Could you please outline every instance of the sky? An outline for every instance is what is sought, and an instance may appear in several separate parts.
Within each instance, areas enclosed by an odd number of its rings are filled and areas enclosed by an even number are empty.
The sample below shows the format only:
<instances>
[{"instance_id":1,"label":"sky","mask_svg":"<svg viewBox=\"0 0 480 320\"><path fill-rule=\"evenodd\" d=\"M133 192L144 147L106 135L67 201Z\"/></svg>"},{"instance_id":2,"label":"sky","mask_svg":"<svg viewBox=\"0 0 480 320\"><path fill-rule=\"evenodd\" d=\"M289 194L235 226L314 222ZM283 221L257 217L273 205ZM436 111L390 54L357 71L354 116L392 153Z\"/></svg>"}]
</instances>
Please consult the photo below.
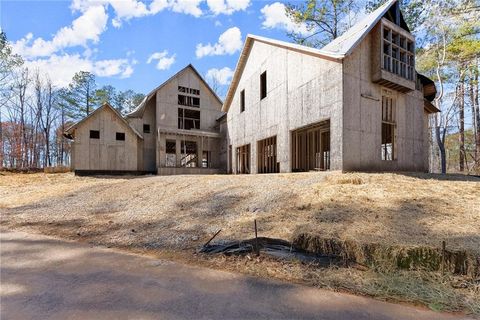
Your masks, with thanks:
<instances>
[{"instance_id":1,"label":"sky","mask_svg":"<svg viewBox=\"0 0 480 320\"><path fill-rule=\"evenodd\" d=\"M28 67L47 73L57 87L67 86L76 71L89 71L95 74L98 86L110 84L120 90L130 89L146 94L190 63L209 81L215 80L220 86L220 92L226 92L247 34L254 34L281 40L288 40L287 31L309 33L305 26L292 23L286 16L283 3L276 1L226 0L102 0L42 1L0 0L0 25L16 52L23 57Z\"/></svg>"}]
</instances>

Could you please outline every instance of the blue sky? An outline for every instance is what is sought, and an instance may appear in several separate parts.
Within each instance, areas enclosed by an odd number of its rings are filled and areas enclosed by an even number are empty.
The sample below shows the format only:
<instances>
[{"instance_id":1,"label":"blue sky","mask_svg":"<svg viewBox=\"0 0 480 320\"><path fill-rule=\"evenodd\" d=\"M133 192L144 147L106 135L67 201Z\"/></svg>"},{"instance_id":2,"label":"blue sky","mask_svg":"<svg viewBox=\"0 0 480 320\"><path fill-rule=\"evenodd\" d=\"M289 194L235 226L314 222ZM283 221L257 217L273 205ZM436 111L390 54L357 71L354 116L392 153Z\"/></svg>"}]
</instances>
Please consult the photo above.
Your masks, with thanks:
<instances>
[{"instance_id":1,"label":"blue sky","mask_svg":"<svg viewBox=\"0 0 480 320\"><path fill-rule=\"evenodd\" d=\"M156 0L152 1L128 0L116 0L28 1L2 1L0 5L1 27L6 33L16 52L22 55L30 68L47 72L57 86L65 86L76 71L84 70L96 73L98 85L110 84L121 90L132 89L138 92L147 93L186 65L192 63L201 74L222 84L224 92L230 80L246 35L250 33L287 41L286 30L307 32L304 26L291 23L285 15L282 3L275 1L225 0Z\"/></svg>"}]
</instances>

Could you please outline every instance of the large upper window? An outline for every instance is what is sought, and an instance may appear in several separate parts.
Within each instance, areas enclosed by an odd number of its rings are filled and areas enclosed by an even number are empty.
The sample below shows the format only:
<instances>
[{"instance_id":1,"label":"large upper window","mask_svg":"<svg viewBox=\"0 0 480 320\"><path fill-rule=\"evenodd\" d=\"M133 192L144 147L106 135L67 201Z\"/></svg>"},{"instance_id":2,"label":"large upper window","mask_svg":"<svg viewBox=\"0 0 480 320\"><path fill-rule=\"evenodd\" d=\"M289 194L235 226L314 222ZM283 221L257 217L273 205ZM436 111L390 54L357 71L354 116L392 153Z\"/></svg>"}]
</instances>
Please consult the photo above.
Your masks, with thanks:
<instances>
[{"instance_id":1,"label":"large upper window","mask_svg":"<svg viewBox=\"0 0 480 320\"><path fill-rule=\"evenodd\" d=\"M183 94L178 94L178 104L181 105L192 107L200 107L200 98L198 97L193 97L189 95L200 95L200 91L199 89L195 89L182 86L178 86L178 92L182 93Z\"/></svg>"},{"instance_id":2,"label":"large upper window","mask_svg":"<svg viewBox=\"0 0 480 320\"><path fill-rule=\"evenodd\" d=\"M385 70L412 81L415 81L415 75L414 42L404 36L385 26L382 29L383 44L382 49L383 54L382 67Z\"/></svg>"},{"instance_id":3,"label":"large upper window","mask_svg":"<svg viewBox=\"0 0 480 320\"><path fill-rule=\"evenodd\" d=\"M178 128L181 129L189 130L194 129L200 129L200 111L187 109L179 108L178 111Z\"/></svg>"},{"instance_id":4,"label":"large upper window","mask_svg":"<svg viewBox=\"0 0 480 320\"><path fill-rule=\"evenodd\" d=\"M179 94L178 97L178 104L181 105L192 107L200 107L200 99L201 98L182 95Z\"/></svg>"},{"instance_id":5,"label":"large upper window","mask_svg":"<svg viewBox=\"0 0 480 320\"><path fill-rule=\"evenodd\" d=\"M396 143L395 139L396 123L396 114L395 101L393 97L387 94L382 96L382 112L381 143L381 156L382 160L390 161L396 159Z\"/></svg>"}]
</instances>

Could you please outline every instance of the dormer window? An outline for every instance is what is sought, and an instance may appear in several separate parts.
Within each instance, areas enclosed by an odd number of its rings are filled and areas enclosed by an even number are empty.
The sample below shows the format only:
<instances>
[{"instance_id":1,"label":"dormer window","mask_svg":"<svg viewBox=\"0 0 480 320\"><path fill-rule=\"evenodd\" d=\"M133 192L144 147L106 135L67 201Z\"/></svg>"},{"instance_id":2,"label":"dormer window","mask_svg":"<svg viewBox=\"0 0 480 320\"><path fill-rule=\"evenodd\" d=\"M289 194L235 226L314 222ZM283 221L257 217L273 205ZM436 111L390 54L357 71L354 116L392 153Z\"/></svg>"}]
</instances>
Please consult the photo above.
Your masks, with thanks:
<instances>
[{"instance_id":1,"label":"dormer window","mask_svg":"<svg viewBox=\"0 0 480 320\"><path fill-rule=\"evenodd\" d=\"M382 31L382 39L383 43L382 48L382 69L383 69L396 75L411 81L415 81L415 73L414 44L413 40L387 26L383 26Z\"/></svg>"}]
</instances>

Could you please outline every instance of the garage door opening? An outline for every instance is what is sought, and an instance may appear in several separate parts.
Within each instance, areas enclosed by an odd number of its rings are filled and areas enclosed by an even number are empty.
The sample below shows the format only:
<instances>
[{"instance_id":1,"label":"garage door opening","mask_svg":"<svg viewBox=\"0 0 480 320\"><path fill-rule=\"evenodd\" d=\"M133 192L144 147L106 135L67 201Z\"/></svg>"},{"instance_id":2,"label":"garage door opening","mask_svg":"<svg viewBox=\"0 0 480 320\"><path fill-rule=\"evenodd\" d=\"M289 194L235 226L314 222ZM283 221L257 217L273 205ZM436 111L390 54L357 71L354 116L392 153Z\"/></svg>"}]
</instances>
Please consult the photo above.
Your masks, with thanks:
<instances>
[{"instance_id":1,"label":"garage door opening","mask_svg":"<svg viewBox=\"0 0 480 320\"><path fill-rule=\"evenodd\" d=\"M292 132L292 172L315 171L330 170L330 121L326 120Z\"/></svg>"}]
</instances>

